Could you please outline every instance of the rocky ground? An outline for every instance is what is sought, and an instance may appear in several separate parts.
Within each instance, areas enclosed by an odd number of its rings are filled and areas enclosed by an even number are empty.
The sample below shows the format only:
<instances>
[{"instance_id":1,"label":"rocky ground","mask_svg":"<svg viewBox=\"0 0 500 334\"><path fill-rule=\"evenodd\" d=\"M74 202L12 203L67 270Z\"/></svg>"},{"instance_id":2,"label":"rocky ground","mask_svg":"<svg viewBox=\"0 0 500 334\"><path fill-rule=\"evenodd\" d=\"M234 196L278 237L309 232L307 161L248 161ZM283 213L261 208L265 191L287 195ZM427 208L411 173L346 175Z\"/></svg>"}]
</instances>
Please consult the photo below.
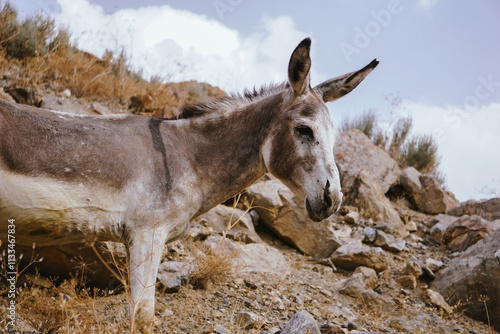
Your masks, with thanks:
<instances>
[{"instance_id":1,"label":"rocky ground","mask_svg":"<svg viewBox=\"0 0 500 334\"><path fill-rule=\"evenodd\" d=\"M331 256L321 257L307 255L286 243L254 214L222 205L195 221L186 239L167 246L159 277L156 314L156 333L308 333L345 333L493 333L492 327L466 316L467 306L463 302L456 304L445 302L452 297L435 288L436 277L468 252L452 251L440 235L448 234L451 223L467 219L446 215L428 215L405 208L399 208L400 215L412 219L403 226L409 231L404 239L386 223L376 223L357 214L355 208L344 208L342 214L330 219L328 225L339 244ZM89 297L96 314L91 322L87 319L86 331L92 328L94 332L123 332L127 330L127 301L125 292L105 297ZM241 218L225 238L217 230L226 229L219 224L228 221L232 214L234 222ZM500 232L496 230L485 237L486 241L496 235L493 246L498 248ZM26 330L35 330L23 317L18 324ZM74 323L61 332L77 332ZM493 230L499 224L482 221ZM197 281L200 272L199 267L208 274ZM468 249L484 244L484 239ZM483 304L479 311L487 314ZM467 238L467 243L473 243L473 238ZM43 324L37 330L44 332ZM206 248L214 250L207 253ZM29 311L22 314L29 316Z\"/></svg>"}]
</instances>

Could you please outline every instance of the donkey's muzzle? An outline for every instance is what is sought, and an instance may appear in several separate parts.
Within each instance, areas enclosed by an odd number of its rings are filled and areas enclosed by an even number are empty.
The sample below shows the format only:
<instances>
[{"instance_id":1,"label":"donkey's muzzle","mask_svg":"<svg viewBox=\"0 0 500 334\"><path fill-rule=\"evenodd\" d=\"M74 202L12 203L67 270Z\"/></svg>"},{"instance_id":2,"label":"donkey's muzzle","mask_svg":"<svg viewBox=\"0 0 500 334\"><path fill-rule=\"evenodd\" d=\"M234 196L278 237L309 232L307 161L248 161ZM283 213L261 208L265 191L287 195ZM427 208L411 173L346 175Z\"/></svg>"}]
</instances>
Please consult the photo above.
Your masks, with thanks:
<instances>
[{"instance_id":1,"label":"donkey's muzzle","mask_svg":"<svg viewBox=\"0 0 500 334\"><path fill-rule=\"evenodd\" d=\"M311 203L307 197L306 200L306 209L310 219L317 222L321 221L331 216L335 212L337 212L340 207L343 195L340 191L335 194L331 194L331 188L330 183L331 182L327 181L325 186L322 191L321 199Z\"/></svg>"}]
</instances>

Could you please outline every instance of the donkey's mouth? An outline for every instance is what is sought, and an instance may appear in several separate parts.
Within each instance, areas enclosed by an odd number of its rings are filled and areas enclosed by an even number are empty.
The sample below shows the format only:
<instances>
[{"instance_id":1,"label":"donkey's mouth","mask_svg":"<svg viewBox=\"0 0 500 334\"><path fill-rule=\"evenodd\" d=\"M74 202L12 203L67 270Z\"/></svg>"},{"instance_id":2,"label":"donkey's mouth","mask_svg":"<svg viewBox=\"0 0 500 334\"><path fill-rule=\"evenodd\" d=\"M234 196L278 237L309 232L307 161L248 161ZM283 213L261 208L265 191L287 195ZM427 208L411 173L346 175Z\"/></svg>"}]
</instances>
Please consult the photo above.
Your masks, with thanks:
<instances>
[{"instance_id":1,"label":"donkey's mouth","mask_svg":"<svg viewBox=\"0 0 500 334\"><path fill-rule=\"evenodd\" d=\"M306 198L306 208L308 215L310 219L316 222L319 222L323 220L325 218L322 218L315 213L310 204L309 199Z\"/></svg>"}]
</instances>

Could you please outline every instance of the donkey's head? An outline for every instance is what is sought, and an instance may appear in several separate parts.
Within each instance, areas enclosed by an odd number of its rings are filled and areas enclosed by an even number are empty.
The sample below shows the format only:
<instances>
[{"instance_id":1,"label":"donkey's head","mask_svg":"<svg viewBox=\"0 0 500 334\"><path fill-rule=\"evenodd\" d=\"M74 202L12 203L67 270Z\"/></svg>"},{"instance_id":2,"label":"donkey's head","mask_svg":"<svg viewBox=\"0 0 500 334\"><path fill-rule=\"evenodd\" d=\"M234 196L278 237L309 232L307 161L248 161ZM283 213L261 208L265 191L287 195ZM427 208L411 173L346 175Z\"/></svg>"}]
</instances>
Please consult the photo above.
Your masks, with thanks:
<instances>
[{"instance_id":1,"label":"donkey's head","mask_svg":"<svg viewBox=\"0 0 500 334\"><path fill-rule=\"evenodd\" d=\"M307 38L298 45L291 56L288 69L289 88L285 95L280 114L272 133L265 144L264 161L269 172L279 179L297 195L305 200L305 207L310 218L315 221L320 221L328 217L339 209L342 200L342 196L339 173L333 155L333 150L337 131L334 127L325 103L339 98L353 90L377 65L378 61L374 60L367 66L361 70L328 80L313 88L310 87L310 69L311 65L310 54L311 39Z\"/></svg>"}]
</instances>

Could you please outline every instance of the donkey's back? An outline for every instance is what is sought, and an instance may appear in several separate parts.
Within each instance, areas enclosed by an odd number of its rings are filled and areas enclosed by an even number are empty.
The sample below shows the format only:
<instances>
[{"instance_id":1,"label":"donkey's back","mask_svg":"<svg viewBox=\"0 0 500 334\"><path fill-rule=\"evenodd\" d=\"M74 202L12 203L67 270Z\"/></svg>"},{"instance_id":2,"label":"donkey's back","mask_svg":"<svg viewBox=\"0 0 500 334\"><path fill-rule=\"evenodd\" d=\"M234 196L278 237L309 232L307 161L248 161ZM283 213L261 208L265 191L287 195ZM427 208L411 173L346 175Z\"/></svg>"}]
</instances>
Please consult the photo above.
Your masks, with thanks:
<instances>
[{"instance_id":1,"label":"donkey's back","mask_svg":"<svg viewBox=\"0 0 500 334\"><path fill-rule=\"evenodd\" d=\"M0 188L0 233L5 235L7 220L15 218L17 225L16 232L18 243L25 241L30 244L34 241L39 245L49 245L84 241L88 239L119 240L123 222L131 208L127 200L127 189L137 180L145 177L138 172L145 170L154 163L148 151L152 149L147 118L136 116L84 116L39 109L0 100Z\"/></svg>"}]
</instances>

